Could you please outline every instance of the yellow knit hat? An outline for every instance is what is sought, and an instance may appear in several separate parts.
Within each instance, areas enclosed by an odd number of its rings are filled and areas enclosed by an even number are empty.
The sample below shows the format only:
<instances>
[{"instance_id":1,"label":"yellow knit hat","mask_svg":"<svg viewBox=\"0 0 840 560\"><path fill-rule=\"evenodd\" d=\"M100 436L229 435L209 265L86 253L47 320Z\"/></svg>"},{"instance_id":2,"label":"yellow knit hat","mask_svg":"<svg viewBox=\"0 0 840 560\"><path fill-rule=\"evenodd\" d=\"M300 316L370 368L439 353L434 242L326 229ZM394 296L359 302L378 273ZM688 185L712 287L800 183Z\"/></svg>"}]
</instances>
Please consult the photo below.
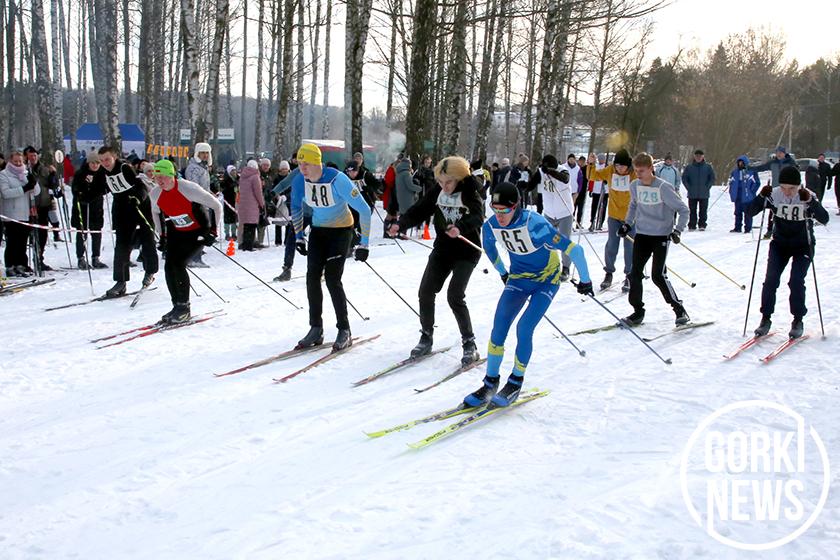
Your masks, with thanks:
<instances>
[{"instance_id":1,"label":"yellow knit hat","mask_svg":"<svg viewBox=\"0 0 840 560\"><path fill-rule=\"evenodd\" d=\"M297 152L297 158L299 162L315 165L322 165L322 155L319 147L311 143L306 143L301 145Z\"/></svg>"}]
</instances>

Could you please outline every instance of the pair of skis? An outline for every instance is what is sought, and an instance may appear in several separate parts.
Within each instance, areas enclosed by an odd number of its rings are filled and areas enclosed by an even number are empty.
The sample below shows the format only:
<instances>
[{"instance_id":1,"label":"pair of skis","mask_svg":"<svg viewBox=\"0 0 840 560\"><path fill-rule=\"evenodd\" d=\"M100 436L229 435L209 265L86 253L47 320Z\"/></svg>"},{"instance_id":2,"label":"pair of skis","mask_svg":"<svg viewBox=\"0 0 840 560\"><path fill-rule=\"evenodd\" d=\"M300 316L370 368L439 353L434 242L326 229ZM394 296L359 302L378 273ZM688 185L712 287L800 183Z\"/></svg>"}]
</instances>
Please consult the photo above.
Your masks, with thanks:
<instances>
[{"instance_id":1,"label":"pair of skis","mask_svg":"<svg viewBox=\"0 0 840 560\"><path fill-rule=\"evenodd\" d=\"M45 312L59 310L86 305L109 300L121 299L130 296L136 296L132 303L132 307L136 305L136 302L144 291L151 291L157 289L156 285L149 287L144 287L138 290L117 296L110 296L104 295L87 300L44 309Z\"/></svg>"},{"instance_id":2,"label":"pair of skis","mask_svg":"<svg viewBox=\"0 0 840 560\"><path fill-rule=\"evenodd\" d=\"M677 326L669 331L653 336L642 338L646 342L651 342L672 334L712 325L715 321L705 321L707 322L691 323ZM572 333L568 336L575 336L585 334L594 334L608 331L620 328L634 328L622 322L618 322L610 325L583 330Z\"/></svg>"},{"instance_id":3,"label":"pair of skis","mask_svg":"<svg viewBox=\"0 0 840 560\"><path fill-rule=\"evenodd\" d=\"M369 438L377 438L400 431L407 430L419 425L452 418L461 415L467 416L416 442L408 444L412 449L419 449L427 446L455 433L469 426L479 422L497 413L518 407L548 395L550 391L540 391L536 389L522 394L517 400L507 407L482 406L478 407L468 407L462 403L456 407L398 425L393 427L378 431L365 433Z\"/></svg>"},{"instance_id":4,"label":"pair of skis","mask_svg":"<svg viewBox=\"0 0 840 560\"><path fill-rule=\"evenodd\" d=\"M806 334L796 338L789 338L764 357L760 358L760 361L766 364L770 362L786 351L799 343L808 339L810 335ZM770 338L776 334L775 332L769 332L768 334L759 336L754 336L746 341L733 351L723 356L725 360L729 360L733 359L751 347L765 340Z\"/></svg>"},{"instance_id":5,"label":"pair of skis","mask_svg":"<svg viewBox=\"0 0 840 560\"><path fill-rule=\"evenodd\" d=\"M220 309L209 313L194 316L185 322L170 324L159 321L155 323L134 328L122 332L91 340L90 343L97 343L124 337L119 340L102 345L96 348L101 349L123 344L127 342L159 333L205 322L225 314Z\"/></svg>"},{"instance_id":6,"label":"pair of skis","mask_svg":"<svg viewBox=\"0 0 840 560\"><path fill-rule=\"evenodd\" d=\"M444 348L436 350L421 356L407 358L353 383L352 386L357 387L364 385L381 378L389 375L397 371L417 363L433 356L444 353L450 350L453 346L449 346Z\"/></svg>"},{"instance_id":7,"label":"pair of skis","mask_svg":"<svg viewBox=\"0 0 840 560\"><path fill-rule=\"evenodd\" d=\"M43 279L33 279L6 285L0 288L0 295L7 295L19 292L29 288L49 284L54 282L56 278L45 278Z\"/></svg>"}]
</instances>

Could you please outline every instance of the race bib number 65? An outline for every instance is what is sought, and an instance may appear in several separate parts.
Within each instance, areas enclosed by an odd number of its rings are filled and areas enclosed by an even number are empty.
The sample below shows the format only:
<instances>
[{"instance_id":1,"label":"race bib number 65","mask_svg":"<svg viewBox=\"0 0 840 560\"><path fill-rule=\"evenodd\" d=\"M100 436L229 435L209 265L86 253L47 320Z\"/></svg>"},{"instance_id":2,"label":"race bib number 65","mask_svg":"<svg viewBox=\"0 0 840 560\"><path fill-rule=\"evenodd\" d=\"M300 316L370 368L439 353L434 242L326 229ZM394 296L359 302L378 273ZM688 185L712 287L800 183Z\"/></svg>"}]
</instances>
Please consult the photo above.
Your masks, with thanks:
<instances>
[{"instance_id":1,"label":"race bib number 65","mask_svg":"<svg viewBox=\"0 0 840 560\"><path fill-rule=\"evenodd\" d=\"M537 250L533 243L530 235L525 226L512 229L494 229L493 232L498 242L505 246L506 250L510 253L523 255L532 253Z\"/></svg>"}]
</instances>

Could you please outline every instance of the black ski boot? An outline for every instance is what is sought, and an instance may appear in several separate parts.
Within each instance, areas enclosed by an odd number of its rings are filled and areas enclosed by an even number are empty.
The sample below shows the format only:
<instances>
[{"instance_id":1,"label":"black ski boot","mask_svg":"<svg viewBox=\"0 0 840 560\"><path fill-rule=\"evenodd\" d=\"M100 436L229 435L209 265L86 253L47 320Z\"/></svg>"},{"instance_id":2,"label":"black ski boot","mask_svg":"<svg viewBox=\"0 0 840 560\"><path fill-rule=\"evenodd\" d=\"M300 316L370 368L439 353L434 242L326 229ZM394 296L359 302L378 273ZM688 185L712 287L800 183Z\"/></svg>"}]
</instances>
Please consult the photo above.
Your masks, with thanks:
<instances>
[{"instance_id":1,"label":"black ski boot","mask_svg":"<svg viewBox=\"0 0 840 560\"><path fill-rule=\"evenodd\" d=\"M191 318L190 307L190 302L184 303L175 303L173 309L161 318L160 322L167 325L172 325L186 322Z\"/></svg>"},{"instance_id":2,"label":"black ski boot","mask_svg":"<svg viewBox=\"0 0 840 560\"><path fill-rule=\"evenodd\" d=\"M761 321L758 327L754 331L754 336L759 337L764 336L768 334L771 328L772 324L770 316L763 316Z\"/></svg>"},{"instance_id":3,"label":"black ski boot","mask_svg":"<svg viewBox=\"0 0 840 560\"><path fill-rule=\"evenodd\" d=\"M569 267L563 265L560 276L559 278L560 282L565 282L569 280L570 275L570 271Z\"/></svg>"},{"instance_id":4,"label":"black ski boot","mask_svg":"<svg viewBox=\"0 0 840 560\"><path fill-rule=\"evenodd\" d=\"M461 366L465 367L479 360L480 356L476 346L475 339L474 337L468 337L462 341L463 354L461 360Z\"/></svg>"},{"instance_id":5,"label":"black ski boot","mask_svg":"<svg viewBox=\"0 0 840 560\"><path fill-rule=\"evenodd\" d=\"M106 269L109 267L104 263L102 262L98 256L94 256L92 260L92 267L95 269Z\"/></svg>"},{"instance_id":6,"label":"black ski boot","mask_svg":"<svg viewBox=\"0 0 840 560\"><path fill-rule=\"evenodd\" d=\"M154 274L148 272L144 274L144 277L142 281L142 287L147 288L154 282L155 278Z\"/></svg>"},{"instance_id":7,"label":"black ski boot","mask_svg":"<svg viewBox=\"0 0 840 560\"><path fill-rule=\"evenodd\" d=\"M601 282L600 287L601 290L605 290L609 288L612 284L613 278L613 274L608 272L607 272L603 281Z\"/></svg>"},{"instance_id":8,"label":"black ski boot","mask_svg":"<svg viewBox=\"0 0 840 560\"><path fill-rule=\"evenodd\" d=\"M641 310L639 311L635 311L630 315L620 320L625 324L630 327L638 326L642 324L645 316L645 310Z\"/></svg>"},{"instance_id":9,"label":"black ski boot","mask_svg":"<svg viewBox=\"0 0 840 560\"><path fill-rule=\"evenodd\" d=\"M275 281L283 282L291 280L291 267L284 267L280 275L274 278L274 282Z\"/></svg>"},{"instance_id":10,"label":"black ski boot","mask_svg":"<svg viewBox=\"0 0 840 560\"><path fill-rule=\"evenodd\" d=\"M352 338L350 329L339 329L335 340L332 346L332 351L334 352L348 348L352 345Z\"/></svg>"},{"instance_id":11,"label":"black ski boot","mask_svg":"<svg viewBox=\"0 0 840 560\"><path fill-rule=\"evenodd\" d=\"M676 326L684 325L689 323L690 318L686 311L682 305L675 305L673 308L676 316L675 323Z\"/></svg>"},{"instance_id":12,"label":"black ski boot","mask_svg":"<svg viewBox=\"0 0 840 560\"><path fill-rule=\"evenodd\" d=\"M500 382L500 378L485 376L481 388L465 397L463 403L468 407L475 407L482 406L490 402L497 390Z\"/></svg>"},{"instance_id":13,"label":"black ski boot","mask_svg":"<svg viewBox=\"0 0 840 560\"><path fill-rule=\"evenodd\" d=\"M621 287L622 293L629 293L630 291L630 280L629 276L625 276L625 278L623 282Z\"/></svg>"},{"instance_id":14,"label":"black ski boot","mask_svg":"<svg viewBox=\"0 0 840 560\"><path fill-rule=\"evenodd\" d=\"M88 270L89 266L87 262L84 258L79 258L77 262L77 266L79 270Z\"/></svg>"},{"instance_id":15,"label":"black ski boot","mask_svg":"<svg viewBox=\"0 0 840 560\"><path fill-rule=\"evenodd\" d=\"M803 321L801 317L795 317L791 324L791 328L789 332L789 338L794 339L802 337L804 333L804 326Z\"/></svg>"},{"instance_id":16,"label":"black ski boot","mask_svg":"<svg viewBox=\"0 0 840 560\"><path fill-rule=\"evenodd\" d=\"M431 353L433 345L433 331L429 331L421 330L421 336L419 342L410 352L410 358L415 359L428 354Z\"/></svg>"},{"instance_id":17,"label":"black ski boot","mask_svg":"<svg viewBox=\"0 0 840 560\"><path fill-rule=\"evenodd\" d=\"M494 408L501 407L506 407L516 401L520 393L524 379L522 376L519 376L512 373L509 377L506 383L500 391L493 397L489 406Z\"/></svg>"},{"instance_id":18,"label":"black ski boot","mask_svg":"<svg viewBox=\"0 0 840 560\"><path fill-rule=\"evenodd\" d=\"M323 343L323 328L319 326L312 326L306 336L299 341L295 349L301 349L319 345Z\"/></svg>"},{"instance_id":19,"label":"black ski boot","mask_svg":"<svg viewBox=\"0 0 840 560\"><path fill-rule=\"evenodd\" d=\"M105 298L114 298L119 297L125 295L126 291L126 282L122 281L117 281L114 286L107 290L105 294Z\"/></svg>"}]
</instances>

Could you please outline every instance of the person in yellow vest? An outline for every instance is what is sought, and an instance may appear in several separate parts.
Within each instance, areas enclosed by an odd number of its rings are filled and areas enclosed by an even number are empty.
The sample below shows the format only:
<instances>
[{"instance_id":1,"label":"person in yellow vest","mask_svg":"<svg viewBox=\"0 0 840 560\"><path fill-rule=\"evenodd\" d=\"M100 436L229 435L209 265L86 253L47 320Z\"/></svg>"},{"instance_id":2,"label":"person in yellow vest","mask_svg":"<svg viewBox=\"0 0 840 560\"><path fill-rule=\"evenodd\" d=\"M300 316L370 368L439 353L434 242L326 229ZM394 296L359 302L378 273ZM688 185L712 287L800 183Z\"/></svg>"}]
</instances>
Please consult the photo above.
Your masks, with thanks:
<instances>
[{"instance_id":1,"label":"person in yellow vest","mask_svg":"<svg viewBox=\"0 0 840 560\"><path fill-rule=\"evenodd\" d=\"M597 181L605 181L608 187L608 237L605 248L605 277L600 286L602 291L608 289L612 284L616 260L621 239L618 235L618 230L622 225L627 214L630 202L630 183L637 178L632 168L632 160L629 153L626 149L619 149L614 157L613 163L601 169L596 168L596 154L589 154L587 162L587 179ZM623 241L624 271L625 278L621 290L626 293L630 291L630 282L629 278L632 268L633 245L631 241L625 237ZM629 234L634 236L634 231L630 230Z\"/></svg>"}]
</instances>

